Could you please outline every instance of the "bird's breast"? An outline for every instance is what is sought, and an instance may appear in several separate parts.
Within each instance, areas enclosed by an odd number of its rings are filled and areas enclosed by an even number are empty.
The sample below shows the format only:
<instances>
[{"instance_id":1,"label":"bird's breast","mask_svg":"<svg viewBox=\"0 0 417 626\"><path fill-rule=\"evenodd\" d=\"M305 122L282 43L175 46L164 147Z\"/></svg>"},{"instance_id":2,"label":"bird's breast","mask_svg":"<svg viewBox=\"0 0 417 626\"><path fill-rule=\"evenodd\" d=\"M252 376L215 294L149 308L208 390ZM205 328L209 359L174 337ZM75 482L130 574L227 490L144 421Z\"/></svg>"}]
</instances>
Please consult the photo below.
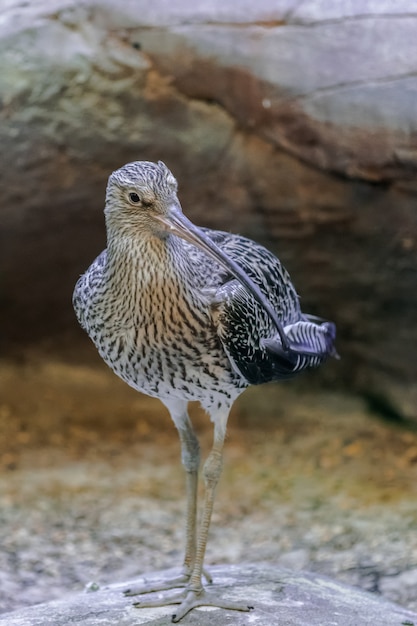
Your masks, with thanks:
<instances>
[{"instance_id":1,"label":"bird's breast","mask_svg":"<svg viewBox=\"0 0 417 626\"><path fill-rule=\"evenodd\" d=\"M167 263L161 265L155 256L141 254L127 264L125 257L118 257L110 263L103 252L79 281L74 300L80 321L94 343L103 359L119 377L136 389L148 394L162 398L173 396L189 400L199 400L205 407L217 405L221 398L236 396L244 382L233 370L219 338L211 316L210 303L201 286L210 282L210 276L204 281L196 281L192 270L185 264L179 269L179 264Z\"/></svg>"},{"instance_id":2,"label":"bird's breast","mask_svg":"<svg viewBox=\"0 0 417 626\"><path fill-rule=\"evenodd\" d=\"M209 313L208 304L197 302L195 293L188 295L183 285L166 283L158 288L138 290L134 309L129 305L130 314L126 315L124 308L125 301L115 302L111 308L114 313L113 319L109 318L96 343L102 357L121 378L140 391L161 397L174 394L191 399L197 399L234 386L235 374L231 371L230 364L221 344Z\"/></svg>"}]
</instances>

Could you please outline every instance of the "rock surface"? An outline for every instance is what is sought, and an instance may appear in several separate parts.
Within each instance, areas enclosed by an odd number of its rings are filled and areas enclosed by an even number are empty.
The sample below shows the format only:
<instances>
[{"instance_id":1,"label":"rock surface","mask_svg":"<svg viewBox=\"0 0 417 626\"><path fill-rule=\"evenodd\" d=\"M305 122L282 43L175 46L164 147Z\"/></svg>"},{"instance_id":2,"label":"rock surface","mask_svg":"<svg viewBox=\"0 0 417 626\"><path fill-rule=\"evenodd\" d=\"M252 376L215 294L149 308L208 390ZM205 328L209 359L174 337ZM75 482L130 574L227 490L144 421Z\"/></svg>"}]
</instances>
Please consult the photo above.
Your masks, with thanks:
<instances>
[{"instance_id":1,"label":"rock surface","mask_svg":"<svg viewBox=\"0 0 417 626\"><path fill-rule=\"evenodd\" d=\"M213 568L214 584L224 596L236 601L253 602L256 608L248 613L207 608L195 609L184 618L181 623L202 626L218 625L220 619L238 626L254 624L258 626L358 626L373 626L378 623L387 626L416 626L417 614L372 595L319 576L302 572L297 573L267 564L249 564L244 566L218 566ZM137 609L132 606L132 599L123 597L122 591L135 581L130 581L124 584L20 610L0 617L0 623L9 626L65 626L70 623L81 623L87 626L104 626L116 624L123 626L141 625L164 626L168 623L173 612L172 606L149 609ZM169 571L158 574L173 574Z\"/></svg>"},{"instance_id":2,"label":"rock surface","mask_svg":"<svg viewBox=\"0 0 417 626\"><path fill-rule=\"evenodd\" d=\"M136 578L144 573L180 565L183 557L185 489L177 432L158 400L138 394L106 369L58 363L47 360L23 365L0 363L0 614L79 593L90 580L105 585ZM230 419L223 471L217 494L207 550L207 568L215 564L267 563L295 571L307 570L351 586L373 592L416 612L417 544L417 434L370 416L362 399L316 390L308 393L283 385L268 385L261 395L252 387L234 405ZM206 458L212 443L212 427L206 415L192 405L191 413L201 444L202 458Z\"/></svg>"},{"instance_id":3,"label":"rock surface","mask_svg":"<svg viewBox=\"0 0 417 626\"><path fill-rule=\"evenodd\" d=\"M187 215L200 224L239 231L268 244L286 263L303 298L304 308L338 322L341 363L319 375L363 392L392 413L416 419L417 340L416 311L417 218L415 209L417 158L417 55L415 43L417 16L411 13L407 2L364 0L332 4L320 1L300 3L293 0L229 3L213 0L198 3L132 0L120 4L110 0L52 0L30 4L5 0L0 27L0 144L0 199L2 226L0 240L2 333L10 350L45 340L57 353L64 352L64 333L72 342L80 337L69 301L75 280L105 244L102 205L108 172L132 159L164 159L180 180L180 197Z\"/></svg>"}]
</instances>

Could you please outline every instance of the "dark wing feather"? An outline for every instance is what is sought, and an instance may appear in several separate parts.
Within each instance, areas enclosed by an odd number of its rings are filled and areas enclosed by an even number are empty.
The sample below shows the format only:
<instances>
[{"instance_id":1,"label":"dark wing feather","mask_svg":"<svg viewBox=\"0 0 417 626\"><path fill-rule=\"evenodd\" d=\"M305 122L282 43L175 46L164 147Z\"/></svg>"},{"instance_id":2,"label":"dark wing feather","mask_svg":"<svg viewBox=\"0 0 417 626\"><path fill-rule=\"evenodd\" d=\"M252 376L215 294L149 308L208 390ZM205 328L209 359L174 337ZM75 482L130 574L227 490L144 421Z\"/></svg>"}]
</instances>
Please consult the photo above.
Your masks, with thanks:
<instances>
[{"instance_id":1,"label":"dark wing feather","mask_svg":"<svg viewBox=\"0 0 417 626\"><path fill-rule=\"evenodd\" d=\"M268 315L239 281L225 273L221 278L221 283L213 299L212 310L219 337L233 367L249 384L258 384L279 379L291 378L302 370L317 366L330 355L336 355L334 348L335 328L333 324L304 315L301 311L297 294L288 273L277 258L269 251L253 241L237 235L204 229L205 233L229 256L242 267L247 274L254 280L274 307L294 350L283 355L282 344Z\"/></svg>"}]
</instances>

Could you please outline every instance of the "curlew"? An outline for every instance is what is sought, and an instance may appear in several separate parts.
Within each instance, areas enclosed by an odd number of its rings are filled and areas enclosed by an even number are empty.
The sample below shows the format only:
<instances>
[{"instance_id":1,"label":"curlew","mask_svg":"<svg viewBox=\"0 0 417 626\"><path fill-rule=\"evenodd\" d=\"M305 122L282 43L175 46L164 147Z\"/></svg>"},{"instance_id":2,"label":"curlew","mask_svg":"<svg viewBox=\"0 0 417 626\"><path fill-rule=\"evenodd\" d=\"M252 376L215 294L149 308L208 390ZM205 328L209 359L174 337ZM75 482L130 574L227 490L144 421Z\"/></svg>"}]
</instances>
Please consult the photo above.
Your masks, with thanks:
<instances>
[{"instance_id":1,"label":"curlew","mask_svg":"<svg viewBox=\"0 0 417 626\"><path fill-rule=\"evenodd\" d=\"M108 182L104 212L107 232L107 247L76 283L73 300L77 318L94 343L102 358L118 376L138 391L160 399L167 408L179 433L182 461L186 476L186 541L183 568L177 577L145 584L125 592L129 596L163 590L162 598L144 597L134 605L142 607L180 604L172 618L176 623L193 608L204 605L247 611L252 606L226 600L214 588L203 584L203 579L211 580L203 565L216 487L221 473L224 442L229 411L234 401L249 385L289 378L306 369L319 366L328 356L334 356L335 324L302 313L296 291L286 270L273 254L255 242L239 235L197 227L184 216L177 195L177 181L164 163L143 161L127 164L111 174ZM188 401L199 401L214 424L213 446L203 467L205 493L200 523L197 529L197 483L200 460L199 444L187 412Z\"/></svg>"}]
</instances>

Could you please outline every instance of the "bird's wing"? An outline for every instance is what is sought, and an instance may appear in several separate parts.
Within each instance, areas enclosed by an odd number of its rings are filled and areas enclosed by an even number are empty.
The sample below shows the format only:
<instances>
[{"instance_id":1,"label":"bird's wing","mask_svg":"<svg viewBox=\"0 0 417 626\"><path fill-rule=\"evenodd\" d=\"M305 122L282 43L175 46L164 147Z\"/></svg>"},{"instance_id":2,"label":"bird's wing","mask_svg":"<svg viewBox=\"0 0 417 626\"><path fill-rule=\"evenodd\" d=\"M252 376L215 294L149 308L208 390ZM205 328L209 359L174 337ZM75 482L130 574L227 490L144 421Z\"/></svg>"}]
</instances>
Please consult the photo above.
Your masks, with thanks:
<instances>
[{"instance_id":1,"label":"bird's wing","mask_svg":"<svg viewBox=\"0 0 417 626\"><path fill-rule=\"evenodd\" d=\"M101 282L107 258L107 250L103 250L99 256L95 259L89 268L78 280L75 286L72 300L74 309L78 320L81 326L86 332L90 332L90 316L91 310L96 306L95 298L97 289Z\"/></svg>"},{"instance_id":2,"label":"bird's wing","mask_svg":"<svg viewBox=\"0 0 417 626\"><path fill-rule=\"evenodd\" d=\"M298 320L300 315L299 299L288 273L277 257L267 249L254 241L242 236L221 231L206 229L202 229L227 255L240 266L251 279L258 285L277 313L280 320L284 324ZM224 272L222 279L222 285L233 278Z\"/></svg>"},{"instance_id":3,"label":"bird's wing","mask_svg":"<svg viewBox=\"0 0 417 626\"><path fill-rule=\"evenodd\" d=\"M271 303L278 315L293 351L283 354L281 341L268 315L241 283L229 275L224 274L212 300L212 310L213 320L224 349L234 369L250 384L258 384L278 379L290 378L303 369L318 366L326 357L334 352L333 346L335 331L333 324L310 318L301 312L298 297L289 275L278 259L269 251L255 242L240 236L206 229L206 233L229 256L254 280Z\"/></svg>"}]
</instances>

